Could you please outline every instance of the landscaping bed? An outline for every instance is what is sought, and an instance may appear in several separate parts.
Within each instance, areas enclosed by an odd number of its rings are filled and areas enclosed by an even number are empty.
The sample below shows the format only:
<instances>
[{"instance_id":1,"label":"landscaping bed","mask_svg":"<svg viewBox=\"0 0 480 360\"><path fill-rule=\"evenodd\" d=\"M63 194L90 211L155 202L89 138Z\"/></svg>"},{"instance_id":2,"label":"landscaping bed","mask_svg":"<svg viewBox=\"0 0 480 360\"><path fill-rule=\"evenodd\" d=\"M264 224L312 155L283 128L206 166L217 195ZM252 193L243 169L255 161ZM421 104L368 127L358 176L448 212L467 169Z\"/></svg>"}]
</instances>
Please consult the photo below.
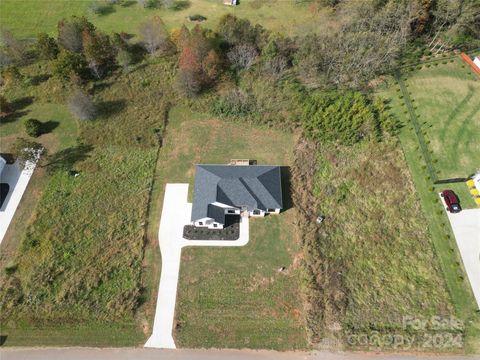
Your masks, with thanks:
<instances>
[{"instance_id":1,"label":"landscaping bed","mask_svg":"<svg viewBox=\"0 0 480 360\"><path fill-rule=\"evenodd\" d=\"M239 226L240 216L234 216L235 220L231 220L231 224L225 224L226 226L222 229L211 229L204 227L197 227L193 225L184 225L183 237L188 240L237 240L239 237ZM229 216L225 218L232 218L232 216Z\"/></svg>"}]
</instances>

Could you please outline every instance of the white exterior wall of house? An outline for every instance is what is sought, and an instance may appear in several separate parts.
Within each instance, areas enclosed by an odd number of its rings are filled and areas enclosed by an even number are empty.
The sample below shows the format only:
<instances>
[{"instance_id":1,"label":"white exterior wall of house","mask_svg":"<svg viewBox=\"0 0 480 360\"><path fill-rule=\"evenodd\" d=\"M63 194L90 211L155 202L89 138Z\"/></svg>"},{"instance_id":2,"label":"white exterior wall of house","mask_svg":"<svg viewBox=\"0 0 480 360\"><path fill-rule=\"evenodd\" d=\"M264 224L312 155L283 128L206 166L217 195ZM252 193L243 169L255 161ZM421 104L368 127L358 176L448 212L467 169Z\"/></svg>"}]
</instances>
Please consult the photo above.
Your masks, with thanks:
<instances>
[{"instance_id":1,"label":"white exterior wall of house","mask_svg":"<svg viewBox=\"0 0 480 360\"><path fill-rule=\"evenodd\" d=\"M474 62L474 63L480 70L480 55L478 56L476 56L473 62Z\"/></svg>"},{"instance_id":2,"label":"white exterior wall of house","mask_svg":"<svg viewBox=\"0 0 480 360\"><path fill-rule=\"evenodd\" d=\"M480 169L472 178L474 182L474 184L477 190L480 191Z\"/></svg>"},{"instance_id":3,"label":"white exterior wall of house","mask_svg":"<svg viewBox=\"0 0 480 360\"><path fill-rule=\"evenodd\" d=\"M223 229L223 224L216 222L212 218L206 217L191 223L197 227L207 227L210 229ZM212 204L224 208L226 215L241 215L241 209L233 207L217 202ZM250 217L263 217L267 214L279 214L282 209L267 209L270 211L264 211L257 208L258 214L254 214L255 210L248 212Z\"/></svg>"},{"instance_id":4,"label":"white exterior wall of house","mask_svg":"<svg viewBox=\"0 0 480 360\"><path fill-rule=\"evenodd\" d=\"M256 217L263 217L268 214L278 214L280 213L280 209L267 209L267 211L265 211L260 209L256 209L254 210L249 212L249 216ZM253 213L256 212L260 212L256 214Z\"/></svg>"},{"instance_id":5,"label":"white exterior wall of house","mask_svg":"<svg viewBox=\"0 0 480 360\"><path fill-rule=\"evenodd\" d=\"M256 209L252 211L249 211L249 216L254 217L264 217L266 213L265 211L258 209Z\"/></svg>"},{"instance_id":6,"label":"white exterior wall of house","mask_svg":"<svg viewBox=\"0 0 480 360\"><path fill-rule=\"evenodd\" d=\"M223 224L216 222L211 218L206 217L193 222L193 225L197 227L207 227L210 229L223 229Z\"/></svg>"}]
</instances>

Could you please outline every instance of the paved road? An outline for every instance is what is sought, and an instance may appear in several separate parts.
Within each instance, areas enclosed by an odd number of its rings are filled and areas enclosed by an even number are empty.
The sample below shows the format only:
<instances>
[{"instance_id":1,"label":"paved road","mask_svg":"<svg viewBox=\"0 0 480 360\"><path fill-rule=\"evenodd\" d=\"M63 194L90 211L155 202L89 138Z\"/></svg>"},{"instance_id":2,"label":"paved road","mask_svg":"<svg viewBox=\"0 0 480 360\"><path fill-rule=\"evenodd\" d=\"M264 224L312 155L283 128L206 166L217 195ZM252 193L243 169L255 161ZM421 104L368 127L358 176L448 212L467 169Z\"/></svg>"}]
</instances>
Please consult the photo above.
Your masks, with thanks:
<instances>
[{"instance_id":1,"label":"paved road","mask_svg":"<svg viewBox=\"0 0 480 360\"><path fill-rule=\"evenodd\" d=\"M480 309L480 208L478 209L470 209L462 210L461 212L452 214L446 210L462 259L466 272L474 294L478 306ZM440 196L445 208L446 209L444 199Z\"/></svg>"},{"instance_id":2,"label":"paved road","mask_svg":"<svg viewBox=\"0 0 480 360\"><path fill-rule=\"evenodd\" d=\"M189 184L167 184L166 186L159 231L159 241L162 260L162 267L154 322L152 334L146 343L144 347L171 349L176 349L172 334L178 281L181 256L181 248L189 246L245 246L249 240L249 228L248 217L241 217L239 239L234 241L188 240L183 238L183 227L190 222L192 204L187 202Z\"/></svg>"},{"instance_id":3,"label":"paved road","mask_svg":"<svg viewBox=\"0 0 480 360\"><path fill-rule=\"evenodd\" d=\"M468 356L439 356L429 355L417 356L410 354L390 354L386 355L370 353L340 353L318 352L311 353L299 352L286 352L239 350L182 350L136 349L131 348L113 349L76 348L58 349L17 349L12 348L0 350L0 360L103 360L436 360L469 360L478 359L478 357Z\"/></svg>"}]
</instances>

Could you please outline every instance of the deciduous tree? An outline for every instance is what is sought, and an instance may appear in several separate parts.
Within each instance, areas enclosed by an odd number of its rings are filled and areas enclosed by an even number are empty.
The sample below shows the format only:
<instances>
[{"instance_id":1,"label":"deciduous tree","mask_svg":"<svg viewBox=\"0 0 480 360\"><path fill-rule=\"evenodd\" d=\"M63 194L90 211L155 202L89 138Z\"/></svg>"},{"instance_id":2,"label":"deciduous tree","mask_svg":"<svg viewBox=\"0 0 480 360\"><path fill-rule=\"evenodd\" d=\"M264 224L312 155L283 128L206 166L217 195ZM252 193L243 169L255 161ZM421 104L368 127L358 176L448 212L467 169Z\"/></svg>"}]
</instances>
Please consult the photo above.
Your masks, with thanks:
<instances>
[{"instance_id":1,"label":"deciduous tree","mask_svg":"<svg viewBox=\"0 0 480 360\"><path fill-rule=\"evenodd\" d=\"M59 52L57 43L53 37L51 37L46 33L40 33L37 37L36 47L36 51L38 55L41 59L48 60L52 60L56 58Z\"/></svg>"},{"instance_id":2,"label":"deciduous tree","mask_svg":"<svg viewBox=\"0 0 480 360\"><path fill-rule=\"evenodd\" d=\"M76 118L80 120L93 120L96 116L96 109L95 105L88 95L79 89L75 91L75 92L71 98L70 97L69 106L70 110L74 116Z\"/></svg>"},{"instance_id":3,"label":"deciduous tree","mask_svg":"<svg viewBox=\"0 0 480 360\"><path fill-rule=\"evenodd\" d=\"M68 50L61 50L59 55L54 64L54 74L64 81L68 81L71 77L72 73L79 76L85 68L86 66L85 60L82 54L75 53Z\"/></svg>"},{"instance_id":4,"label":"deciduous tree","mask_svg":"<svg viewBox=\"0 0 480 360\"><path fill-rule=\"evenodd\" d=\"M88 21L85 17L80 17L72 16L70 20L63 20L58 23L58 36L57 40L60 45L64 48L70 51L77 53L81 53L83 50L83 33L85 30L90 31L94 31L95 29L94 25Z\"/></svg>"},{"instance_id":5,"label":"deciduous tree","mask_svg":"<svg viewBox=\"0 0 480 360\"><path fill-rule=\"evenodd\" d=\"M240 19L230 14L228 14L220 19L219 25L217 31L223 40L230 46L232 46L244 43L248 43L257 46L258 48L262 48L265 41L266 32L260 25L252 26L250 22L246 19Z\"/></svg>"},{"instance_id":6,"label":"deciduous tree","mask_svg":"<svg viewBox=\"0 0 480 360\"><path fill-rule=\"evenodd\" d=\"M186 95L191 96L197 94L204 88L214 83L219 74L221 66L220 58L213 48L200 27L195 27L190 34L189 38L184 40L179 61L179 66L177 76L177 82L180 88Z\"/></svg>"},{"instance_id":7,"label":"deciduous tree","mask_svg":"<svg viewBox=\"0 0 480 360\"><path fill-rule=\"evenodd\" d=\"M246 44L240 44L235 46L227 53L227 57L230 63L234 68L239 69L247 69L256 63L258 56L258 52L254 45L244 43Z\"/></svg>"},{"instance_id":8,"label":"deciduous tree","mask_svg":"<svg viewBox=\"0 0 480 360\"><path fill-rule=\"evenodd\" d=\"M105 72L115 61L115 51L108 36L98 31L85 30L83 33L83 39L84 53L88 66L96 78L99 79L103 76Z\"/></svg>"},{"instance_id":9,"label":"deciduous tree","mask_svg":"<svg viewBox=\"0 0 480 360\"><path fill-rule=\"evenodd\" d=\"M9 30L5 29L1 29L0 32L1 38L1 42L4 49L8 55L10 59L14 60L18 64L22 64L26 59L27 51L27 47L25 43L14 37L14 36Z\"/></svg>"},{"instance_id":10,"label":"deciduous tree","mask_svg":"<svg viewBox=\"0 0 480 360\"><path fill-rule=\"evenodd\" d=\"M151 55L155 53L165 54L171 51L173 47L164 23L158 16L156 16L146 20L140 27L140 34L145 48Z\"/></svg>"},{"instance_id":11,"label":"deciduous tree","mask_svg":"<svg viewBox=\"0 0 480 360\"><path fill-rule=\"evenodd\" d=\"M183 48L179 61L179 70L177 76L177 81L180 88L187 96L192 96L197 94L201 91L204 80L201 65L199 59L196 54L192 47L188 46Z\"/></svg>"},{"instance_id":12,"label":"deciduous tree","mask_svg":"<svg viewBox=\"0 0 480 360\"><path fill-rule=\"evenodd\" d=\"M301 39L299 49L295 54L294 61L300 80L309 87L344 87L357 88L365 85L373 78L393 66L409 36L409 8L402 2L389 2L384 6L377 8L372 2L362 1L339 3L336 14L339 24L339 30L315 35L309 35Z\"/></svg>"}]
</instances>

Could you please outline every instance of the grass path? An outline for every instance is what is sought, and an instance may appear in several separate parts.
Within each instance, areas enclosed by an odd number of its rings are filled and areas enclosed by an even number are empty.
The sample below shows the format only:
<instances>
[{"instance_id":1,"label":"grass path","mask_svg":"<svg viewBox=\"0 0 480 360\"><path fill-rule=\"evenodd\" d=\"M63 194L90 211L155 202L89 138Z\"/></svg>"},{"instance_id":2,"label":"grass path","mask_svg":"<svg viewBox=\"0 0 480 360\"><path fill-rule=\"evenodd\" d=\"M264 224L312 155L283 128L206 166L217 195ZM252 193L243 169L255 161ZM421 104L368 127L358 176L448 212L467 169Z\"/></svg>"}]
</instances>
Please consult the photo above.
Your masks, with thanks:
<instances>
[{"instance_id":1,"label":"grass path","mask_svg":"<svg viewBox=\"0 0 480 360\"><path fill-rule=\"evenodd\" d=\"M421 131L417 116L408 92L405 85L403 80L399 71L396 71L395 76L398 83L408 111L409 117L419 144L421 149L421 152L427 167L429 174L434 183L437 179L437 174L433 165L429 150L427 147L425 140L424 135Z\"/></svg>"}]
</instances>

